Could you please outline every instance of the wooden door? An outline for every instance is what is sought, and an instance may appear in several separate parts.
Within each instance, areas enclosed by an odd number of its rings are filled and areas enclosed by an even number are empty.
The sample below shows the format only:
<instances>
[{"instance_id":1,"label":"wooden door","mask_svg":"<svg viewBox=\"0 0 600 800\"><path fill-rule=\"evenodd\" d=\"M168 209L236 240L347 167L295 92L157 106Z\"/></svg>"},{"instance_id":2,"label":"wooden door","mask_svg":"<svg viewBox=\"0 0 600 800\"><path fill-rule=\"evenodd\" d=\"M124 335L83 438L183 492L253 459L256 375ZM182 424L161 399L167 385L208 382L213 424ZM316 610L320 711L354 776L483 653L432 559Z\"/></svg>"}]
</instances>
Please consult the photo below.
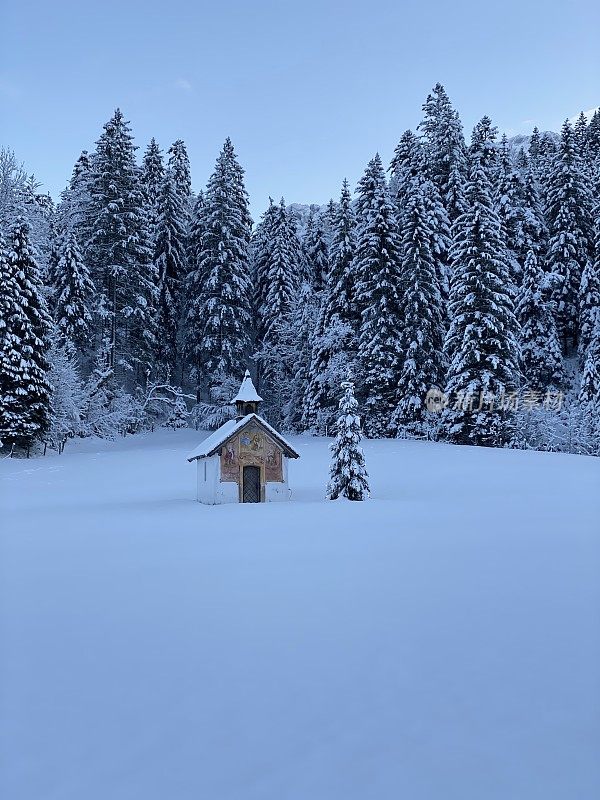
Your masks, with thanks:
<instances>
[{"instance_id":1,"label":"wooden door","mask_svg":"<svg viewBox=\"0 0 600 800\"><path fill-rule=\"evenodd\" d=\"M256 466L247 465L243 467L242 503L257 503L261 502L260 467Z\"/></svg>"}]
</instances>

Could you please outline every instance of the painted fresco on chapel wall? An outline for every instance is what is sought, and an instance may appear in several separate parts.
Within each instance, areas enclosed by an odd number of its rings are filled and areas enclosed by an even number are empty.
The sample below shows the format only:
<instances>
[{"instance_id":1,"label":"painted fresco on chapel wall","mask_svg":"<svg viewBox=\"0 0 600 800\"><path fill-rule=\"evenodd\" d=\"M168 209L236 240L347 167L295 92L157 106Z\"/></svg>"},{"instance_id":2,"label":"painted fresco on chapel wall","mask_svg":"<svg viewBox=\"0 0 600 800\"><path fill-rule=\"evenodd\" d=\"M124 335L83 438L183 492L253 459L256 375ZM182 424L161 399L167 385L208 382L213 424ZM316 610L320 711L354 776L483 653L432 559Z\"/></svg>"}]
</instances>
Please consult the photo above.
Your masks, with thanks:
<instances>
[{"instance_id":1,"label":"painted fresco on chapel wall","mask_svg":"<svg viewBox=\"0 0 600 800\"><path fill-rule=\"evenodd\" d=\"M263 466L265 480L270 482L283 481L282 456L280 448L258 427L249 427L221 448L221 481L239 481L240 467L247 465Z\"/></svg>"}]
</instances>

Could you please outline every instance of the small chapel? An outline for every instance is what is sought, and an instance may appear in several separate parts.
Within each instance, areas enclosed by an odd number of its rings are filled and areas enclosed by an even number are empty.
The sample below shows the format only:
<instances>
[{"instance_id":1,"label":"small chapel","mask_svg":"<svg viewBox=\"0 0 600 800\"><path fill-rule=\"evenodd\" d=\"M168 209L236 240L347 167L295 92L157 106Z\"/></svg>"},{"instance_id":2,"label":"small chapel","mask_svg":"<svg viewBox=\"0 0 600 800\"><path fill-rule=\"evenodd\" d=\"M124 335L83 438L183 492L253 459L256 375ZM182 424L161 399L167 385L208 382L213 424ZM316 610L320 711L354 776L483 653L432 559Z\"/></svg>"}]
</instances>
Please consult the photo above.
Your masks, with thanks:
<instances>
[{"instance_id":1,"label":"small chapel","mask_svg":"<svg viewBox=\"0 0 600 800\"><path fill-rule=\"evenodd\" d=\"M228 420L202 442L188 457L189 462L195 461L197 465L197 500L205 504L274 502L288 500L292 497L288 479L288 459L297 459L299 455L284 438L258 414L259 405L262 401L256 390L248 370L246 371L237 395L230 402L235 406L236 417Z\"/></svg>"}]
</instances>

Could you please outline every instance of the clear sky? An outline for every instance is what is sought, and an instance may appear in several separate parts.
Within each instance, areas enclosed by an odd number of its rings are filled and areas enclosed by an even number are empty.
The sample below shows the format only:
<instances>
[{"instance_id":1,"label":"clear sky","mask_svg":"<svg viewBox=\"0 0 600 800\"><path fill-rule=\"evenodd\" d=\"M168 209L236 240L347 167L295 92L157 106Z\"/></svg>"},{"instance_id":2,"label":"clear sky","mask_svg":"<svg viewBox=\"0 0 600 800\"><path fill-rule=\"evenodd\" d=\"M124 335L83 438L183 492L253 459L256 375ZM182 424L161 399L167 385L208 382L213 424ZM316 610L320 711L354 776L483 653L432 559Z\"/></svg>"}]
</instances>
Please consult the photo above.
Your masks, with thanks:
<instances>
[{"instance_id":1,"label":"clear sky","mask_svg":"<svg viewBox=\"0 0 600 800\"><path fill-rule=\"evenodd\" d=\"M506 133L529 132L534 125L557 130L564 118L600 105L600 3L596 0L503 0L496 2L469 0L346 0L269 0L103 0L99 2L64 0L0 0L0 144L9 145L55 196L64 185L82 148L90 149L117 105L131 121L137 144L143 148L153 134L165 150L175 138L184 138L189 148L194 189L204 186L225 136L231 137L244 167L255 218L265 207L269 194L293 202L324 202L337 195L344 175L354 183L377 149L387 162L402 131L419 123L422 103L433 84L442 82L460 113L468 136L474 122L486 112Z\"/></svg>"}]
</instances>

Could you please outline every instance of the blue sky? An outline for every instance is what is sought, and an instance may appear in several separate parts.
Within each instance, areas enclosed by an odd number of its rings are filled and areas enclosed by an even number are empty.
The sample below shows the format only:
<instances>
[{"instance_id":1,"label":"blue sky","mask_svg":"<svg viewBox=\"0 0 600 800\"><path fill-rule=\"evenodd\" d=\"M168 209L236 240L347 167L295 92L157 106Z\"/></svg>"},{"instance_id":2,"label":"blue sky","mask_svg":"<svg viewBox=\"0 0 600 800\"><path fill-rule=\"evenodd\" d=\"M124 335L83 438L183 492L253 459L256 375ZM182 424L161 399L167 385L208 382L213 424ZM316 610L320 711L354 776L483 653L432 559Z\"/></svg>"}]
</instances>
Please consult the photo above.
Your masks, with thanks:
<instances>
[{"instance_id":1,"label":"blue sky","mask_svg":"<svg viewBox=\"0 0 600 800\"><path fill-rule=\"evenodd\" d=\"M568 4L527 0L480 3L468 0L338 2L331 0L194 2L190 0L105 0L98 2L0 0L3 34L0 55L0 144L9 145L55 196L65 184L80 150L92 148L102 126L117 105L131 121L137 144L143 148L153 134L165 150L174 139L183 137L189 148L194 189L204 186L225 136L231 136L246 172L255 217L264 209L269 195L297 202L324 202L337 195L344 175L354 183L377 149L387 162L402 131L419 123L423 100L436 81L443 82L469 133L474 122L486 112L506 132L529 132L534 125L557 130L564 118L600 104L600 4L595 0L572 0Z\"/></svg>"}]
</instances>

